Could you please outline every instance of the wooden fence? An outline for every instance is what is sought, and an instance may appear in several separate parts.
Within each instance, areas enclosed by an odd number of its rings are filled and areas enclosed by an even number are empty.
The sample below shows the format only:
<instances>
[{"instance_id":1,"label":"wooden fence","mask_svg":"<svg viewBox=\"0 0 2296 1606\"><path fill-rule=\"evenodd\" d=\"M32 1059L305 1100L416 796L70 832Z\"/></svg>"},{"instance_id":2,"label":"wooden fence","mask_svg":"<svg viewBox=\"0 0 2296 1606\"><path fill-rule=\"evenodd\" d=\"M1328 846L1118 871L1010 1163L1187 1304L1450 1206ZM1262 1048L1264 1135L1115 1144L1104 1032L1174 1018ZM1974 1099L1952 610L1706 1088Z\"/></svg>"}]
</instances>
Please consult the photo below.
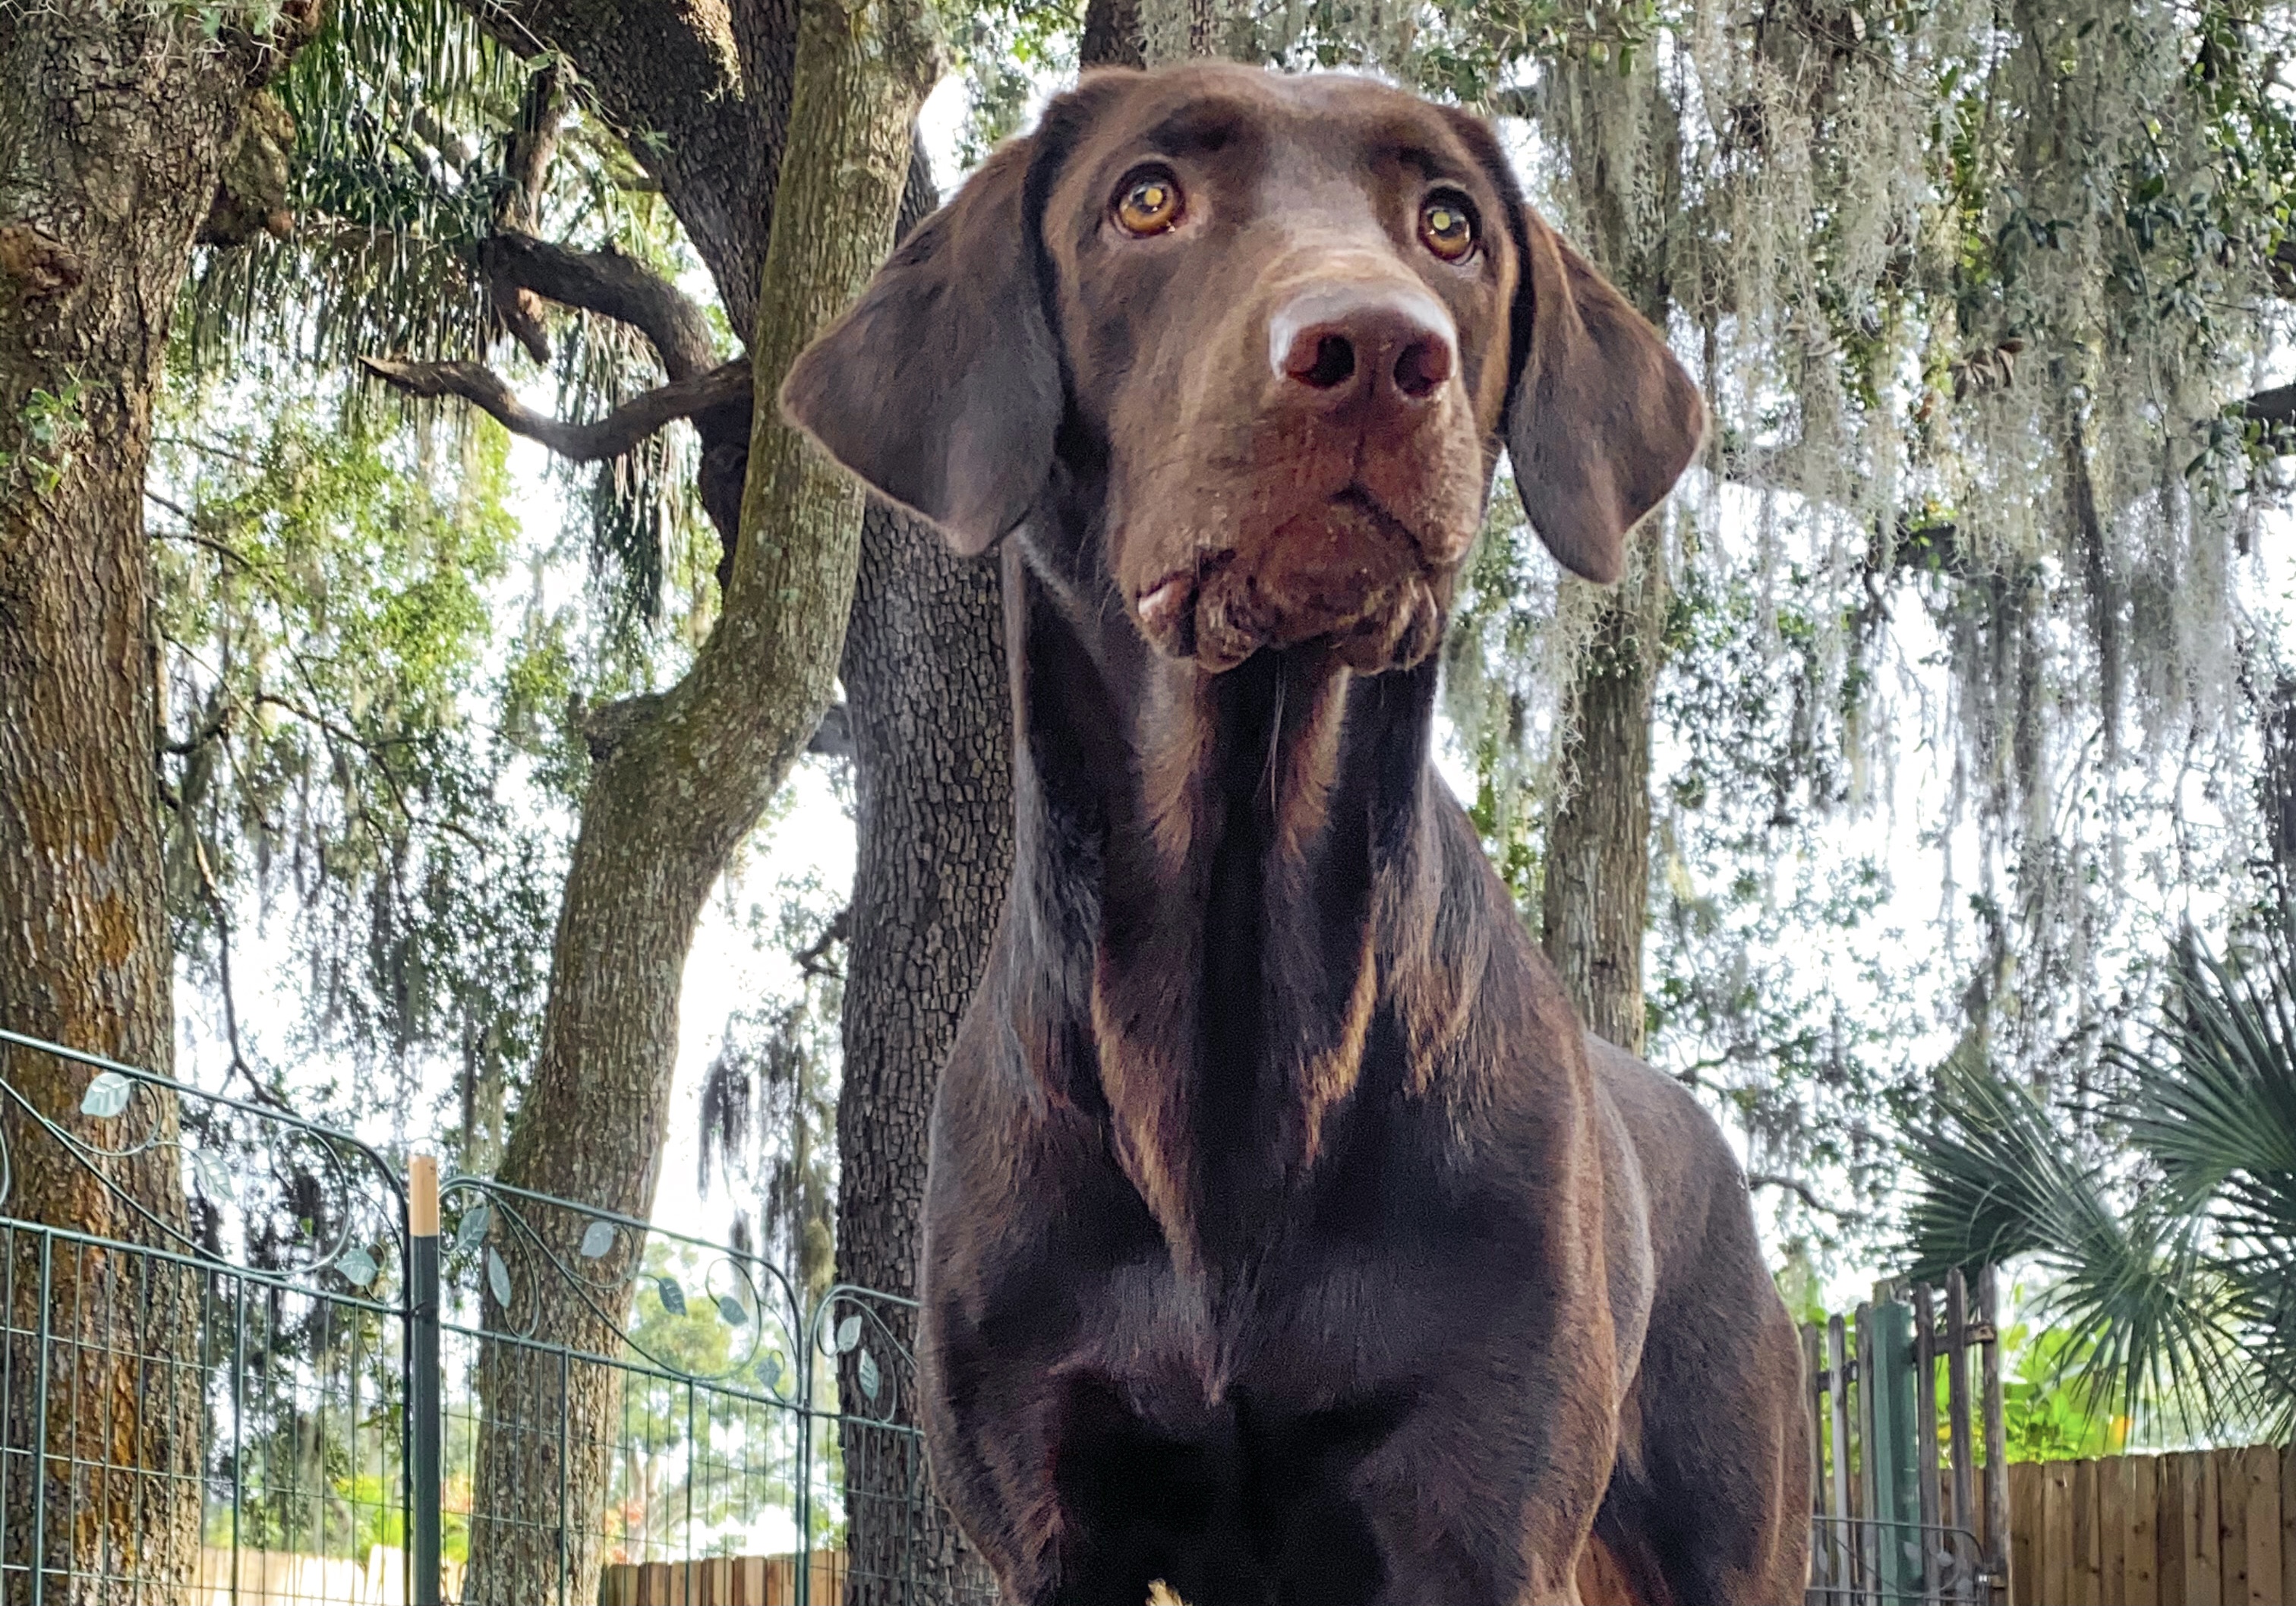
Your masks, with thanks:
<instances>
[{"instance_id":1,"label":"wooden fence","mask_svg":"<svg viewBox=\"0 0 2296 1606\"><path fill-rule=\"evenodd\" d=\"M672 1563L609 1564L601 1570L598 1606L795 1606L798 1557L787 1555L718 1558ZM841 1552L816 1552L811 1554L810 1606L842 1606L847 1561Z\"/></svg>"},{"instance_id":2,"label":"wooden fence","mask_svg":"<svg viewBox=\"0 0 2296 1606\"><path fill-rule=\"evenodd\" d=\"M2017 1606L2270 1606L2296 1602L2296 1469L2286 1448L2260 1446L2186 1453L2013 1465L2009 1480L2012 1566Z\"/></svg>"},{"instance_id":3,"label":"wooden fence","mask_svg":"<svg viewBox=\"0 0 2296 1606\"><path fill-rule=\"evenodd\" d=\"M1942 1290L1886 1282L1852 1315L1803 1329L1808 1441L1813 1461L1811 1606L2296 1606L2296 1454L2268 1446L2035 1463L2007 1463L1997 1332L1998 1279L1986 1267L1972 1299L1957 1273Z\"/></svg>"},{"instance_id":4,"label":"wooden fence","mask_svg":"<svg viewBox=\"0 0 2296 1606\"><path fill-rule=\"evenodd\" d=\"M1890 1351L1882 1315L1864 1307L1856 1320L1870 1325L1854 1345L1841 1318L1813 1332L1827 1365L1811 1367L1813 1401L1828 1420L1813 1442L1822 1451L1834 1444L1831 1378L1847 1373L1850 1385L1845 1436L1853 1447L1847 1489L1815 1511L1850 1509L1852 1520L1819 1518L1808 1600L1840 1606L1965 1601L2035 1606L2296 1606L2296 1456L2284 1447L2265 1446L2008 1466L2005 1503L1994 1505L1985 1463L1972 1465L1965 1505L1950 1454L1955 1424L1966 1419L1948 1403L1948 1425L1935 1459L1941 1523L1922 1527L1928 1572L1910 1582L1885 1569L1882 1547L1870 1542L1898 1530L1864 1514L1877 1500L1864 1475L1866 1438L1855 1397L1858 1375L1882 1376ZM604 1568L597 1606L795 1606L795 1557L784 1555ZM841 1606L845 1568L840 1553L816 1553L810 1598L815 1606ZM1995 1386L1999 1373L1987 1364L1983 1291L1975 1313L1964 1312L1959 1353ZM1988 1560L1990 1533L2006 1534L2006 1596ZM1936 1364L1950 1367L1953 1300L1948 1286ZM1985 1387L1971 1401L1988 1431L1997 1411L1997 1387ZM1845 1561L1833 1553L1843 1541L1864 1541ZM1819 1463L1830 1483L1837 1469L1830 1458ZM364 1594L303 1596L364 1601ZM1917 1436L1916 1458L1931 1452Z\"/></svg>"}]
</instances>

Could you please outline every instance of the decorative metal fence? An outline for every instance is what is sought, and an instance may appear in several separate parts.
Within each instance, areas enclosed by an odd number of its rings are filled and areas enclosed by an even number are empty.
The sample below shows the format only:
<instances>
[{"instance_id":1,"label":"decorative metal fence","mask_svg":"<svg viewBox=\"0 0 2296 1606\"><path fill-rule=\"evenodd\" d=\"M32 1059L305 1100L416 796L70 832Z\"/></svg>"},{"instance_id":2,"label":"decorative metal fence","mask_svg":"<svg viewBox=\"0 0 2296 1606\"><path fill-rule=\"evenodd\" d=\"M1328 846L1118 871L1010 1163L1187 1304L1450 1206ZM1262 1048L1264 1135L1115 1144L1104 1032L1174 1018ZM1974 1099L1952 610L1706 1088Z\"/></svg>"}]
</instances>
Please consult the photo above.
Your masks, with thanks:
<instances>
[{"instance_id":1,"label":"decorative metal fence","mask_svg":"<svg viewBox=\"0 0 2296 1606\"><path fill-rule=\"evenodd\" d=\"M852 1606L988 1606L995 1597L931 1495L910 1412L912 1306L894 1297L840 1287L813 1302L758 1257L475 1177L445 1178L418 1158L404 1175L371 1145L264 1103L221 1096L62 1046L0 1030L0 1602L7 1606L594 1606L604 1576L675 1562L681 1579L735 1576L707 1558L774 1555L777 1605L814 1606L816 1582Z\"/></svg>"},{"instance_id":2,"label":"decorative metal fence","mask_svg":"<svg viewBox=\"0 0 2296 1606\"><path fill-rule=\"evenodd\" d=\"M2006 1442L1997 1320L1997 1273L1988 1266L1980 1275L1974 1308L1961 1273L1952 1273L1945 1289L1886 1283L1847 1321L1840 1315L1802 1328L1807 1428L1812 1470L1812 1556L1808 1606L1990 1606L2009 1597L2009 1536Z\"/></svg>"}]
</instances>

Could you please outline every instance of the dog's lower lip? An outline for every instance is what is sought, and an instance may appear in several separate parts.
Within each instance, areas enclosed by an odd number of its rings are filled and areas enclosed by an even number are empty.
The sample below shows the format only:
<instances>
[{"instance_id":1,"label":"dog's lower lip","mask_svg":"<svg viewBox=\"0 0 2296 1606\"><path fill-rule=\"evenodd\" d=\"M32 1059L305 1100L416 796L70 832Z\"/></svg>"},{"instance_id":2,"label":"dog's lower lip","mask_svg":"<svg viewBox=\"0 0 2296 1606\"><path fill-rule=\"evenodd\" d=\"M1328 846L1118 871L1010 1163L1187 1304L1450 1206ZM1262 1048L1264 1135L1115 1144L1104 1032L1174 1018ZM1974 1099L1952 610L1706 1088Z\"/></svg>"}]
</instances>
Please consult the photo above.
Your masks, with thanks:
<instances>
[{"instance_id":1,"label":"dog's lower lip","mask_svg":"<svg viewBox=\"0 0 2296 1606\"><path fill-rule=\"evenodd\" d=\"M1169 622L1166 617L1175 612L1185 598L1189 584L1189 576L1176 572L1143 592L1136 600L1136 607L1144 622L1155 626Z\"/></svg>"},{"instance_id":2,"label":"dog's lower lip","mask_svg":"<svg viewBox=\"0 0 2296 1606\"><path fill-rule=\"evenodd\" d=\"M1414 552L1419 551L1421 545L1416 532L1390 511L1360 483L1351 483L1334 498L1334 502L1361 513L1383 533L1404 540Z\"/></svg>"}]
</instances>

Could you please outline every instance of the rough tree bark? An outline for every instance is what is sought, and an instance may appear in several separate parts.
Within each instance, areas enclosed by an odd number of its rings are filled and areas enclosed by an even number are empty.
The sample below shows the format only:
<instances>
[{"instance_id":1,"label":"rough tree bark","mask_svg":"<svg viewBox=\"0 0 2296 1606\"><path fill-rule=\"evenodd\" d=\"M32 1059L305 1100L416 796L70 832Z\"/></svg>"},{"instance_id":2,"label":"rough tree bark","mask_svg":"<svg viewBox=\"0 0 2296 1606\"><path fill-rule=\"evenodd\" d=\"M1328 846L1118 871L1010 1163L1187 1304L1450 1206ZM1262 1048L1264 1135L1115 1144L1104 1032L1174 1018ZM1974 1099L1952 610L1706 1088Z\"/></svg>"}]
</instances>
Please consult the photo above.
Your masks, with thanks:
<instances>
[{"instance_id":1,"label":"rough tree bark","mask_svg":"<svg viewBox=\"0 0 2296 1606\"><path fill-rule=\"evenodd\" d=\"M1634 540L1628 575L1599 600L1589 649L1576 668L1556 765L1554 802L1550 809L1541 895L1543 944L1591 1030L1639 1054L1646 1036L1642 955L1649 907L1651 729L1653 689L1666 658L1665 625L1672 597L1663 547L1654 525ZM1655 170L1671 175L1678 125L1646 65L1632 75L1584 63L1555 64L1544 131L1560 146L1579 244L1648 319L1665 330L1671 297L1664 249L1668 205L1653 211L1628 189L1638 176L1614 170L1610 150L1588 131L1616 126L1622 117L1642 116L1649 126Z\"/></svg>"},{"instance_id":2,"label":"rough tree bark","mask_svg":"<svg viewBox=\"0 0 2296 1606\"><path fill-rule=\"evenodd\" d=\"M172 1066L171 940L164 913L154 748L163 726L148 615L152 583L141 509L152 400L163 367L168 320L248 100L316 26L317 0L291 0L259 36L233 17L210 39L185 9L127 0L0 3L0 1025L164 1072ZM44 1597L61 1603L142 1597L174 1599L190 1585L199 1548L201 1401L193 1284L135 1256L56 1246L41 1311L39 1244L21 1233L10 1241L13 1328L51 1320L49 1421L33 1421L28 1386L9 1392L4 1565L28 1567L32 1483L18 1456L45 1440ZM7 1213L127 1242L162 1243L186 1212L176 1151L160 1145L92 1171L9 1104L0 1113L12 1176ZM0 1073L31 1106L96 1143L173 1135L176 1110L145 1091L125 1120L97 1124L78 1114L87 1070L43 1054L0 1049ZM26 1378L30 1348L12 1344L13 1376ZM28 1598L29 1577L12 1569L7 1598Z\"/></svg>"},{"instance_id":3,"label":"rough tree bark","mask_svg":"<svg viewBox=\"0 0 2296 1606\"><path fill-rule=\"evenodd\" d=\"M558 930L542 1052L504 1158L504 1179L642 1218L651 1212L676 1041L675 1014L686 954L701 903L828 707L857 567L862 501L856 484L810 451L767 404L756 407L738 542L721 616L687 676L664 697L617 721L617 741L600 757L586 796ZM771 397L787 365L816 331L855 295L886 253L910 164L912 123L937 70L929 20L917 0L807 0L799 7L794 95L750 346L760 397ZM597 1565L588 1531L561 1532L558 1512L594 1510L605 1485L616 1377L600 1366L561 1371L513 1345L493 1344L482 1363L480 1462L465 1602L515 1606L557 1596L562 1543L570 1549L570 1587L586 1594ZM554 1340L611 1356L620 1328L562 1281L536 1275L504 1311L488 1303L488 1326L536 1323ZM568 1212L539 1217L550 1248L573 1264L583 1223ZM609 1276L627 1272L636 1246L623 1240L597 1269Z\"/></svg>"},{"instance_id":4,"label":"rough tree bark","mask_svg":"<svg viewBox=\"0 0 2296 1606\"><path fill-rule=\"evenodd\" d=\"M948 1045L976 985L1011 873L1011 761L997 565L956 559L936 534L879 504L870 508L843 675L852 724L858 799L854 926L847 972L839 1113L838 1279L846 1283L914 1297L930 1110ZM909 1446L878 1428L849 1430L845 1454L859 1602L884 1595L874 1581L906 1575L924 1587L923 1600L993 1599L993 1586L937 1507L916 1512L915 1524L868 1522L864 1513L899 1509ZM898 1307L885 1308L894 1340L914 1354L913 1324ZM893 1421L909 1426L914 1398L904 1378ZM865 1419L878 1413L846 1378L847 1406Z\"/></svg>"},{"instance_id":5,"label":"rough tree bark","mask_svg":"<svg viewBox=\"0 0 2296 1606\"><path fill-rule=\"evenodd\" d=\"M1587 1023L1597 1034L1639 1054L1644 1047L1645 1024L1642 955L1646 923L1652 812L1650 797L1652 696L1663 658L1662 634L1669 593L1663 558L1652 536L1639 537L1626 577L1596 603L1597 618L1586 654L1575 668L1569 720L1556 767L1556 801L1550 811L1541 897L1542 942Z\"/></svg>"}]
</instances>

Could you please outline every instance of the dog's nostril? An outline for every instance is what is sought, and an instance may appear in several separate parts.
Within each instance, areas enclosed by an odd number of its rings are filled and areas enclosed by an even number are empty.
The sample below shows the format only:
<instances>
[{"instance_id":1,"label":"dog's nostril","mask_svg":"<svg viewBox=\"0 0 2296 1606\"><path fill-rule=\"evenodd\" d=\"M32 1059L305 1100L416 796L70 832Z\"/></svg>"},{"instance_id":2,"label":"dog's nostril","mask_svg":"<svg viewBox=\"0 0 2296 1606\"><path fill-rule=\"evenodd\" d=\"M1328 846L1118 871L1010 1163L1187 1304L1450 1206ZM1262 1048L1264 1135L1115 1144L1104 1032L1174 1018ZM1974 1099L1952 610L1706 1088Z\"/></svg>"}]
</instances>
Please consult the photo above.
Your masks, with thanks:
<instances>
[{"instance_id":1,"label":"dog's nostril","mask_svg":"<svg viewBox=\"0 0 2296 1606\"><path fill-rule=\"evenodd\" d=\"M1431 337L1409 342L1396 360L1393 381L1404 396L1422 400L1438 389L1450 376L1453 357L1448 343Z\"/></svg>"},{"instance_id":2,"label":"dog's nostril","mask_svg":"<svg viewBox=\"0 0 2296 1606\"><path fill-rule=\"evenodd\" d=\"M1345 382L1355 372L1356 356L1353 345L1344 335L1324 334L1315 343L1312 363L1303 367L1294 365L1292 369L1294 377L1316 389L1329 389Z\"/></svg>"}]
</instances>

